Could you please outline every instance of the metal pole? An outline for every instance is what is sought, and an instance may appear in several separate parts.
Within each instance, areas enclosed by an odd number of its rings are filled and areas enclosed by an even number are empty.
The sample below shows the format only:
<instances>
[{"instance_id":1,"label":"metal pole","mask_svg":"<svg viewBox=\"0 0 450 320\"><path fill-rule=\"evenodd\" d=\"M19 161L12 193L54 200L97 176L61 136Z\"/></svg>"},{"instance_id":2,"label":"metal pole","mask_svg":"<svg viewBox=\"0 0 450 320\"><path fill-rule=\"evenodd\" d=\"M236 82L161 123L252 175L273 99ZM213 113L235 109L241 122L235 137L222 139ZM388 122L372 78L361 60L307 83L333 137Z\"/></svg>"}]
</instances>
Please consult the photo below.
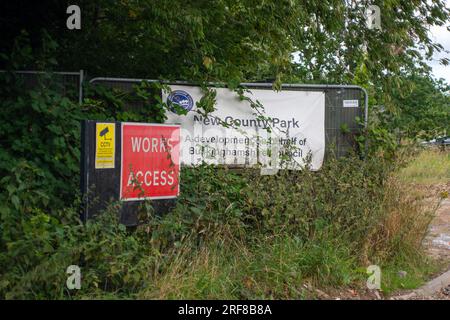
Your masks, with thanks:
<instances>
[{"instance_id":1,"label":"metal pole","mask_svg":"<svg viewBox=\"0 0 450 320\"><path fill-rule=\"evenodd\" d=\"M77 72L65 72L41 71L33 71L19 70L17 71L13 71L14 73L29 74L43 74L50 73L64 75L78 75L81 73ZM0 70L0 72L6 72L6 70Z\"/></svg>"},{"instance_id":2,"label":"metal pole","mask_svg":"<svg viewBox=\"0 0 450 320\"><path fill-rule=\"evenodd\" d=\"M361 88L361 89L364 93L365 99L364 97L365 102L364 119L364 127L366 131L365 134L366 135L365 144L364 149L365 147L364 154L364 158L367 157L368 149L367 129L368 127L368 93L366 89L362 87Z\"/></svg>"},{"instance_id":3,"label":"metal pole","mask_svg":"<svg viewBox=\"0 0 450 320\"><path fill-rule=\"evenodd\" d=\"M83 99L83 89L82 84L83 86L84 71L82 70L80 70L79 75L79 103L81 106Z\"/></svg>"}]
</instances>

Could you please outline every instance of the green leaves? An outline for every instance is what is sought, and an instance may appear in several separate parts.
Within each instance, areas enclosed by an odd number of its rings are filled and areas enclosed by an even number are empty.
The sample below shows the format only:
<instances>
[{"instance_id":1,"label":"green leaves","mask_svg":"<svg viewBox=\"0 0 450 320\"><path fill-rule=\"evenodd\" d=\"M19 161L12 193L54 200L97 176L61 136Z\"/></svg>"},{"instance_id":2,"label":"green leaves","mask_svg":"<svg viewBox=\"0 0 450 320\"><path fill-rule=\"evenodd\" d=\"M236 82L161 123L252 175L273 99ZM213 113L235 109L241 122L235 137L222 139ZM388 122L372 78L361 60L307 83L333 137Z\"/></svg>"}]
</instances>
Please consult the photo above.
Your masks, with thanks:
<instances>
[{"instance_id":1,"label":"green leaves","mask_svg":"<svg viewBox=\"0 0 450 320\"><path fill-rule=\"evenodd\" d=\"M363 161L356 157L338 160L330 158L320 172L284 171L273 177L261 176L254 170L233 171L205 165L181 170L182 193L173 212L163 217L155 217L148 202L143 208L143 223L133 234L119 223L117 207L112 206L97 220L82 225L78 219L78 204L74 190L78 190L80 119L155 122L164 122L168 106L159 96L168 87L158 83L141 82L128 92L85 84L85 101L81 106L64 93L52 74L42 75L31 90L26 90L21 78L10 72L0 74L1 113L0 190L0 298L67 298L65 290L54 290L65 284L65 268L71 264L83 264L83 291L77 296L133 295L160 275L187 244L196 247L211 239L219 239L221 246L228 241L250 243L256 239L276 239L280 234L296 241L293 252L309 241L314 254L303 256L295 265L311 266L311 270L295 270L302 273L328 277L337 282L347 282L341 270L336 280L330 266L335 267L337 259L323 263L336 249L334 243L322 243L322 237L338 237L345 244L343 256L352 256L366 242L368 231L380 224L386 176L391 168L386 159L394 158L398 142L393 130L408 136L429 137L449 130L447 87L426 77L427 71L417 45L422 46L430 54L443 49L428 38L427 25L442 24L448 20L449 13L441 1L381 1L383 25L381 31L367 30L363 13L369 1L357 1L352 7L341 1L236 1L220 0L188 2L184 1L102 1L83 1L85 19L96 27L76 38L51 29L61 47L44 32L42 48L32 48L26 35L18 37L13 53L0 55L10 69L27 69L52 70L60 57L59 69L71 70L86 69L92 75L195 81L203 87L204 95L197 105L205 115L215 110L216 91L204 85L210 81L222 81L249 101L258 119L263 119L263 106L244 97L239 84L245 81L270 81L277 91L283 82L356 83L369 89L372 109L367 135L355 138L362 147L369 138L370 157ZM350 133L347 127L341 125L341 132ZM295 52L298 57L294 62L290 55Z\"/></svg>"},{"instance_id":2,"label":"green leaves","mask_svg":"<svg viewBox=\"0 0 450 320\"><path fill-rule=\"evenodd\" d=\"M202 88L203 92L203 95L201 99L196 103L197 107L198 108L204 111L204 115L206 116L207 115L215 110L215 105L217 92L213 89L208 88L204 87L206 88Z\"/></svg>"},{"instance_id":3,"label":"green leaves","mask_svg":"<svg viewBox=\"0 0 450 320\"><path fill-rule=\"evenodd\" d=\"M81 112L77 106L68 99L63 97L57 92L57 88L48 83L48 79L38 79L39 83L34 90L17 92L21 82L16 78L16 82L8 85L9 91L4 87L0 90L3 97L3 103L8 106L0 116L1 122L5 124L1 126L3 147L7 161L0 170L2 176L6 176L21 160L25 160L28 165L34 168L39 168L42 181L46 191L53 194L56 189L62 198L52 200L54 205L69 195L73 197L73 190L77 190L77 179L79 163L79 153L73 151L79 148L79 136ZM2 73L0 81L5 79Z\"/></svg>"},{"instance_id":4,"label":"green leaves","mask_svg":"<svg viewBox=\"0 0 450 320\"><path fill-rule=\"evenodd\" d=\"M390 122L391 128L395 127L399 128L401 136L414 139L431 139L443 135L450 130L450 98L447 93L449 90L449 86L423 75L416 74L405 78L405 82L409 84L410 90L398 90L394 92L393 98L396 104L401 106L399 114L391 117Z\"/></svg>"},{"instance_id":5,"label":"green leaves","mask_svg":"<svg viewBox=\"0 0 450 320\"><path fill-rule=\"evenodd\" d=\"M18 196L16 195L12 195L10 199L11 201L11 202L16 210L19 210L20 208L20 200Z\"/></svg>"}]
</instances>

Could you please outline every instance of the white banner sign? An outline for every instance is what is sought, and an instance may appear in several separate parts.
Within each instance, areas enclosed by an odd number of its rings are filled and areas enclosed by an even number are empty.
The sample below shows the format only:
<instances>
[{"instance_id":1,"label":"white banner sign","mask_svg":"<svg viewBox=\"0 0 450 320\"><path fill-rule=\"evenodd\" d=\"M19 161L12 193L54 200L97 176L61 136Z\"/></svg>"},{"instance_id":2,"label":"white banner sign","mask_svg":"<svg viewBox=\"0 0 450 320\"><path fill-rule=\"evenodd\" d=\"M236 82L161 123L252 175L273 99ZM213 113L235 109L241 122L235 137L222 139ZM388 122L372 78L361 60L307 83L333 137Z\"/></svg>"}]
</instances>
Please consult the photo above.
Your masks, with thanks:
<instances>
[{"instance_id":1,"label":"white banner sign","mask_svg":"<svg viewBox=\"0 0 450 320\"><path fill-rule=\"evenodd\" d=\"M181 163L185 165L197 165L202 163L253 166L260 163L263 167L276 168L288 168L293 169L302 167L309 162L311 170L318 170L322 166L325 148L325 135L324 131L325 115L325 96L323 92L311 91L282 91L278 92L271 90L253 89L244 95L254 101L261 102L262 108L253 108L248 101L241 101L236 93L226 88L214 88L217 92L215 110L206 117L198 113L196 104L204 95L199 87L191 86L173 85L171 94L162 94L163 101L178 105L189 112L185 115L180 115L168 110L166 123L176 123L181 124ZM289 158L288 163L284 161Z\"/></svg>"}]
</instances>

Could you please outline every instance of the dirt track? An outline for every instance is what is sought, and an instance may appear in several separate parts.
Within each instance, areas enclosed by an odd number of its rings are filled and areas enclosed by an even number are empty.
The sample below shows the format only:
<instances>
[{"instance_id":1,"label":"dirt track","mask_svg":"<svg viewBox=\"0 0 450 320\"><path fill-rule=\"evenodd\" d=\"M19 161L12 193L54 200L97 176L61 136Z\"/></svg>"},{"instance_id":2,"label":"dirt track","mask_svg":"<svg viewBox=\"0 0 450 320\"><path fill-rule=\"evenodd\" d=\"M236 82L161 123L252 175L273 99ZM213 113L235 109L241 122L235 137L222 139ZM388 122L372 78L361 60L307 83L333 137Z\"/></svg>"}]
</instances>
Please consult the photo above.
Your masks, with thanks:
<instances>
[{"instance_id":1,"label":"dirt track","mask_svg":"<svg viewBox=\"0 0 450 320\"><path fill-rule=\"evenodd\" d=\"M447 196L447 198L442 200L441 204L436 213L436 215L430 225L429 233L425 239L424 245L425 245L427 253L432 257L440 260L450 262L450 200ZM450 188L450 185L447 185L447 193Z\"/></svg>"},{"instance_id":2,"label":"dirt track","mask_svg":"<svg viewBox=\"0 0 450 320\"><path fill-rule=\"evenodd\" d=\"M450 269L450 198L448 195L446 199L442 199L434 217L430 224L428 233L424 240L423 244L426 252L430 257L437 260L442 264L444 268L440 274L436 274L435 277L439 276ZM382 297L378 292L366 289L354 291L350 290L328 295L319 294L319 298L326 299L353 299L376 300L380 299L403 300L450 300L450 285L432 294L424 295L419 289L397 293L389 297ZM450 181L449 183L436 185L427 187L427 192L430 196L429 200L436 203L436 195L441 195L450 194Z\"/></svg>"},{"instance_id":3,"label":"dirt track","mask_svg":"<svg viewBox=\"0 0 450 320\"><path fill-rule=\"evenodd\" d=\"M442 200L430 225L428 233L424 240L424 246L427 253L430 257L439 261L443 266L447 265L447 272L450 268L450 200L449 196L450 190L450 181L449 183L435 186L429 190L435 194L446 195L448 196ZM416 294L420 290L415 290L401 295L392 297L392 299L402 299L414 300L418 299L431 300L450 300L450 285L430 295ZM443 270L443 274L446 270Z\"/></svg>"}]
</instances>

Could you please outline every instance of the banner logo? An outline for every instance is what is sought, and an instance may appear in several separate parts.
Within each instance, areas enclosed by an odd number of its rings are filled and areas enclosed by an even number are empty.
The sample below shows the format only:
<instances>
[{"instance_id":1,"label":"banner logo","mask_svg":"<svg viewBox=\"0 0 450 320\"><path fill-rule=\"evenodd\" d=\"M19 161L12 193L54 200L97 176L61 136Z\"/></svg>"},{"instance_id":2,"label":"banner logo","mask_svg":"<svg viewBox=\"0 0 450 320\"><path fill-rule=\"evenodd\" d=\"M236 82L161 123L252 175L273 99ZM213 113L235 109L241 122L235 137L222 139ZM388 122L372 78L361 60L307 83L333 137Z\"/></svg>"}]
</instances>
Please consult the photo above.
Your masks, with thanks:
<instances>
[{"instance_id":1,"label":"banner logo","mask_svg":"<svg viewBox=\"0 0 450 320\"><path fill-rule=\"evenodd\" d=\"M176 90L171 92L167 99L167 103L170 105L173 104L178 106L186 110L186 111L190 111L193 108L194 104L192 97L185 91L181 90ZM170 110L175 113L177 113L175 109L173 108Z\"/></svg>"}]
</instances>

